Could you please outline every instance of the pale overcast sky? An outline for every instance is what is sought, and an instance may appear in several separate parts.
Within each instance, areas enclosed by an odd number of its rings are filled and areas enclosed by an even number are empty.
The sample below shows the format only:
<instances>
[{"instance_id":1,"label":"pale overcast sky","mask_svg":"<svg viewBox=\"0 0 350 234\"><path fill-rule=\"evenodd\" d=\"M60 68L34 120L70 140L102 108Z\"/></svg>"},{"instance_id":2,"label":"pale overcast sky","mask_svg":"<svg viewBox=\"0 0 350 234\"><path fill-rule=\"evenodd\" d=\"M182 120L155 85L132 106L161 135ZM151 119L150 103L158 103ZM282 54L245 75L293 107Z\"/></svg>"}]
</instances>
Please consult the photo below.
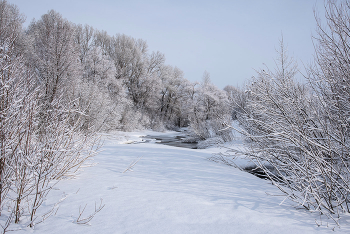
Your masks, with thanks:
<instances>
[{"instance_id":1,"label":"pale overcast sky","mask_svg":"<svg viewBox=\"0 0 350 234\"><path fill-rule=\"evenodd\" d=\"M314 6L322 9L323 0L233 0L229 1L221 0L212 1L206 0L179 0L173 1L167 0L82 0L8 0L9 3L16 4L27 17L26 27L33 18L37 19L52 9L60 13L71 22L90 25L97 29L106 31L111 35L119 33L146 40L149 46L149 51L159 51L165 54L167 64L178 67L184 71L186 78L192 81L200 81L205 70L210 73L212 82L221 88L227 85L242 85L245 80L256 74L254 69L264 68L264 62L269 68L274 68L275 49L278 45L282 33L290 55L297 59L302 68L301 62L308 63L312 60L313 48L311 37L315 30L315 21L313 11Z\"/></svg>"}]
</instances>

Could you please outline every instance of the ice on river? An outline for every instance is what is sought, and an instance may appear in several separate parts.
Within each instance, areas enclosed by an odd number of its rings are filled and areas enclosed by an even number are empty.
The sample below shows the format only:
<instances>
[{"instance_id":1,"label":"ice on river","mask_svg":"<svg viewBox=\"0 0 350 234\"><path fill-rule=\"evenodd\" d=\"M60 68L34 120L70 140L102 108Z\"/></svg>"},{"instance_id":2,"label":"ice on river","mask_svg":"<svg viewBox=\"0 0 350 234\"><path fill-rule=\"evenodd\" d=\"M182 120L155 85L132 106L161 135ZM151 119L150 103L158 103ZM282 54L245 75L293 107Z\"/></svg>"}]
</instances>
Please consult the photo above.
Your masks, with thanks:
<instances>
[{"instance_id":1,"label":"ice on river","mask_svg":"<svg viewBox=\"0 0 350 234\"><path fill-rule=\"evenodd\" d=\"M278 205L285 197L272 195L280 195L279 190L268 181L260 179L250 174L229 166L208 160L212 152L221 150L212 148L200 150L181 148L157 144L153 141L143 144L131 144L142 140L138 137L152 134L152 132L142 132L138 133L119 133L104 135L105 145L102 152L94 158L95 165L81 170L76 178L60 182L57 186L57 190L52 191L42 208L42 212L51 205L58 201L62 196L66 196L55 216L50 217L43 222L35 226L34 230L30 228L26 228L10 233L24 233L47 234L80 233L84 234L101 233L137 233L164 234L177 233L181 234L190 233L213 233L217 234L232 233L238 234L289 233L334 233L327 225L328 220L324 218L320 221L320 217L301 209L296 209L288 202ZM79 207L83 208L87 204L82 217L86 217L93 212L95 204L99 205L100 199L103 199L104 208L87 225L83 225L75 223L79 213ZM341 229L335 228L336 233L350 233L349 220L343 220ZM319 223L323 222L321 227L316 226L315 220ZM166 132L161 134L169 135L177 133Z\"/></svg>"}]
</instances>

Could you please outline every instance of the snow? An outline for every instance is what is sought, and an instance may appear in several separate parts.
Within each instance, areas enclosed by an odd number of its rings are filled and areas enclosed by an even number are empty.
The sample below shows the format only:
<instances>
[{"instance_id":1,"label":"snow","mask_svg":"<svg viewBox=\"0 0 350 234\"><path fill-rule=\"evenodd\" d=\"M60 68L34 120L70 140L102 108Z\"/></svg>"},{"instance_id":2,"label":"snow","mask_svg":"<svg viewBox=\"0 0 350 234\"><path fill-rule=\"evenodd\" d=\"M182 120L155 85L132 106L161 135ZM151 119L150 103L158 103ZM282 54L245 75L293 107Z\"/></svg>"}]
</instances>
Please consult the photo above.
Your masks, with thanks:
<instances>
[{"instance_id":1,"label":"snow","mask_svg":"<svg viewBox=\"0 0 350 234\"><path fill-rule=\"evenodd\" d=\"M331 229L335 226L330 220L302 209L296 209L287 201L280 205L284 198L280 194L279 190L268 181L260 179L250 174L229 166L208 160L214 152L225 150L219 148L201 149L197 150L154 144L155 140L144 144L139 136L152 135L174 135L179 134L174 132L156 133L149 131L142 132L126 133L116 132L102 136L105 141L103 149L94 159L91 166L83 168L74 179L66 180L59 183L56 190L51 191L47 199L39 211L43 213L64 196L65 200L60 203L57 213L38 224L33 229L20 224L9 227L15 231L9 233L59 234L66 233L88 234L97 233L150 233L154 234L175 233L279 233L334 233ZM101 199L105 206L87 225L77 224L76 221L79 215L79 206L82 210L86 206L82 218L86 217L94 212L95 206L99 206ZM349 233L350 228L348 216L341 222L341 228L335 227L335 233ZM322 224L317 227L316 222ZM133 168L128 167L133 164Z\"/></svg>"}]
</instances>

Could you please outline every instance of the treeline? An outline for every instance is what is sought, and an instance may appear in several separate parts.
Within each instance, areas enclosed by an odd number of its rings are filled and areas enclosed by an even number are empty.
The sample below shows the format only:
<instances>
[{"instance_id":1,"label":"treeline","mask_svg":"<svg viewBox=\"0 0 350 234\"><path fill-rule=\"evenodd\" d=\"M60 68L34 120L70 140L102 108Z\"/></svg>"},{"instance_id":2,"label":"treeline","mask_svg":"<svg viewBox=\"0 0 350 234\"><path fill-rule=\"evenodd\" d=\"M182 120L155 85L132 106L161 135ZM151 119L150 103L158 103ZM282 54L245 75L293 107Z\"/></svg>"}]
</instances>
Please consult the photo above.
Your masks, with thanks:
<instances>
[{"instance_id":1,"label":"treeline","mask_svg":"<svg viewBox=\"0 0 350 234\"><path fill-rule=\"evenodd\" d=\"M61 95L66 103L72 103L84 114L82 118L83 123L81 127L83 131L100 131L121 130L128 131L145 128L157 130L174 129L190 125L200 138L204 139L210 136L198 125L216 119L218 115L229 115L229 108L226 93L215 86L210 82L209 74L205 73L202 82L192 83L184 78L184 74L179 68L170 66L165 64L165 56L159 52L149 52L146 41L121 34L110 36L104 31L100 31L89 26L76 25L63 18L60 14L52 10L36 21L32 22L23 34L23 54L36 80L44 85L48 101L51 102L56 97Z\"/></svg>"},{"instance_id":2,"label":"treeline","mask_svg":"<svg viewBox=\"0 0 350 234\"><path fill-rule=\"evenodd\" d=\"M308 210L315 211L325 214L337 223L342 216L350 212L350 64L350 1L340 2L330 0L325 3L326 15L325 28L317 17L317 30L314 38L315 50L315 60L313 64L307 67L306 81L298 82L295 77L299 72L296 63L288 57L282 39L277 61L278 67L273 71L266 69L259 71L256 77L252 78L246 87L238 92L233 92L230 99L235 108L237 118L244 136L247 149L244 153L256 162L273 182L285 195L289 199Z\"/></svg>"}]
</instances>

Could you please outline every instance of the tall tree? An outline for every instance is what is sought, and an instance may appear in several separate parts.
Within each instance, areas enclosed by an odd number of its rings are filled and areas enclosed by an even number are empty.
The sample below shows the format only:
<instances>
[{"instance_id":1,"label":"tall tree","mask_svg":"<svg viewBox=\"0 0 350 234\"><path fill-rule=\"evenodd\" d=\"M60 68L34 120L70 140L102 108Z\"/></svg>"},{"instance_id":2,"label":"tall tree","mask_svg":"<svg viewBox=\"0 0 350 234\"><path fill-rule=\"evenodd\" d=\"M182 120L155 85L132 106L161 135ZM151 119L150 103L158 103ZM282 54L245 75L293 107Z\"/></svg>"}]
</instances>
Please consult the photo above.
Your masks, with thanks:
<instances>
[{"instance_id":1,"label":"tall tree","mask_svg":"<svg viewBox=\"0 0 350 234\"><path fill-rule=\"evenodd\" d=\"M53 109L54 100L64 94L67 103L71 101L72 95L75 92L76 82L79 77L81 69L79 65L79 57L74 43L75 27L58 13L52 10L42 16L40 20L34 21L29 25L28 34L33 40L33 53L30 55L32 59L32 65L38 78L38 82L44 87L43 108L41 114L41 120L42 131L44 131L47 120L48 110Z\"/></svg>"}]
</instances>

